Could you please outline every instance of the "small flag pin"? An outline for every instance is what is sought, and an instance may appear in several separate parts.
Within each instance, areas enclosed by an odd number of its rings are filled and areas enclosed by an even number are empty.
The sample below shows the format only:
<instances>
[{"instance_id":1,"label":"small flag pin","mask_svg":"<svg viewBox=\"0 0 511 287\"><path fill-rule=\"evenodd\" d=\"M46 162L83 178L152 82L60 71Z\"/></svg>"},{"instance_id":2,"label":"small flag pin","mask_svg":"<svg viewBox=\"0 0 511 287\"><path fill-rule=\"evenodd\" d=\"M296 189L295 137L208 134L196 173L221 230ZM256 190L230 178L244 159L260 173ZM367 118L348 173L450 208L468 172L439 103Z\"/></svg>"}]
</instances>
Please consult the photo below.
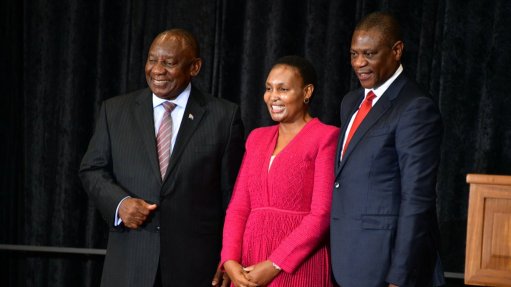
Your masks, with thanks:
<instances>
[{"instance_id":1,"label":"small flag pin","mask_svg":"<svg viewBox=\"0 0 511 287\"><path fill-rule=\"evenodd\" d=\"M191 114L189 114L188 117L190 120L194 120L194 116Z\"/></svg>"}]
</instances>

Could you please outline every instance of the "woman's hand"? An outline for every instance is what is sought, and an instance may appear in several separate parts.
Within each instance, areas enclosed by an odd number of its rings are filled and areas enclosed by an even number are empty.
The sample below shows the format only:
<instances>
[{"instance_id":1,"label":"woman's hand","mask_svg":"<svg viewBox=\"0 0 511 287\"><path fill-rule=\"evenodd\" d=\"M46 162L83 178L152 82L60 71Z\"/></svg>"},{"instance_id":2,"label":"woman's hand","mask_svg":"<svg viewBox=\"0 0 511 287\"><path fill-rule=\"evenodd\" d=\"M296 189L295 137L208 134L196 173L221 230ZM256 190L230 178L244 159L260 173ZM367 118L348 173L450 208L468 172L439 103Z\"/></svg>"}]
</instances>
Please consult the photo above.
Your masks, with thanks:
<instances>
[{"instance_id":1,"label":"woman's hand","mask_svg":"<svg viewBox=\"0 0 511 287\"><path fill-rule=\"evenodd\" d=\"M247 272L245 272L242 266L237 262L233 260L227 260L223 265L224 269L230 278L231 279L231 283L236 287L256 287L259 285L257 284L249 281L247 277Z\"/></svg>"},{"instance_id":2,"label":"woman's hand","mask_svg":"<svg viewBox=\"0 0 511 287\"><path fill-rule=\"evenodd\" d=\"M248 273L246 276L249 281L257 284L257 286L265 286L269 284L280 272L280 270L277 270L273 265L272 261L267 260L243 269Z\"/></svg>"},{"instance_id":3,"label":"woman's hand","mask_svg":"<svg viewBox=\"0 0 511 287\"><path fill-rule=\"evenodd\" d=\"M212 281L212 286L219 287L229 287L230 285L230 280L227 274L220 269L222 268L218 268L217 271L216 271Z\"/></svg>"}]
</instances>

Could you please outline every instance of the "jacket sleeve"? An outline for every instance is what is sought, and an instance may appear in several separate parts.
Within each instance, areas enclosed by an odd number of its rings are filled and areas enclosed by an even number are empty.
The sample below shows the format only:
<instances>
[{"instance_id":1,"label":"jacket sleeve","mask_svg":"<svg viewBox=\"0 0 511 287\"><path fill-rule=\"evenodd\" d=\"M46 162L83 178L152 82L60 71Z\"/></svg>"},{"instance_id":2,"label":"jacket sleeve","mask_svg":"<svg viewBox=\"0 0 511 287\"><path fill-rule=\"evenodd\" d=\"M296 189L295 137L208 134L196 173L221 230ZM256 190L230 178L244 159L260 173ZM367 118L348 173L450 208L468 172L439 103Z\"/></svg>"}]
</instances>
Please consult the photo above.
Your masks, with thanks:
<instances>
[{"instance_id":1,"label":"jacket sleeve","mask_svg":"<svg viewBox=\"0 0 511 287\"><path fill-rule=\"evenodd\" d=\"M387 275L387 282L401 286L405 285L420 259L418 253L425 248L431 228L431 222L436 220L435 206L436 202L436 184L437 168L439 163L442 129L442 125L439 111L431 99L426 97L420 97L410 102L403 112L396 128L395 143L399 163L401 187L399 214L395 240L391 258L392 258L391 266Z\"/></svg>"},{"instance_id":2,"label":"jacket sleeve","mask_svg":"<svg viewBox=\"0 0 511 287\"><path fill-rule=\"evenodd\" d=\"M108 123L107 104L103 103L101 107L95 130L80 166L79 175L85 190L98 209L109 226L114 226L115 211L120 201L124 198L129 195L126 191L115 182L112 172L112 165L110 137Z\"/></svg>"},{"instance_id":3,"label":"jacket sleeve","mask_svg":"<svg viewBox=\"0 0 511 287\"><path fill-rule=\"evenodd\" d=\"M229 137L226 145L224 151L221 162L221 185L223 200L223 210L226 210L228 204L230 199L243 155L244 149L243 126L240 115L239 108L236 106L233 110L229 127Z\"/></svg>"}]
</instances>

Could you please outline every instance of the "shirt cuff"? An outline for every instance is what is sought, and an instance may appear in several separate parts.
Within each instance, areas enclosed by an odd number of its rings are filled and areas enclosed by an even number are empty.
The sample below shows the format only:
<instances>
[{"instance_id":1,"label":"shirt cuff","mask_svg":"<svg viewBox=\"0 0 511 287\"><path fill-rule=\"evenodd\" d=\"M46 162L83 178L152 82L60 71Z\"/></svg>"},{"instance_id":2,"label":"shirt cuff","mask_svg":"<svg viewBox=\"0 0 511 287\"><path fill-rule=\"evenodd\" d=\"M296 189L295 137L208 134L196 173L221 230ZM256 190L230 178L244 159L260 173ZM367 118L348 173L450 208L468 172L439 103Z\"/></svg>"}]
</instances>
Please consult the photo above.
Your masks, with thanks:
<instances>
[{"instance_id":1,"label":"shirt cuff","mask_svg":"<svg viewBox=\"0 0 511 287\"><path fill-rule=\"evenodd\" d=\"M123 201L128 198L132 198L129 196L124 197L122 200L121 200L117 206L114 219L114 226L118 226L122 223L122 219L120 218L118 213L119 209L120 206Z\"/></svg>"}]
</instances>

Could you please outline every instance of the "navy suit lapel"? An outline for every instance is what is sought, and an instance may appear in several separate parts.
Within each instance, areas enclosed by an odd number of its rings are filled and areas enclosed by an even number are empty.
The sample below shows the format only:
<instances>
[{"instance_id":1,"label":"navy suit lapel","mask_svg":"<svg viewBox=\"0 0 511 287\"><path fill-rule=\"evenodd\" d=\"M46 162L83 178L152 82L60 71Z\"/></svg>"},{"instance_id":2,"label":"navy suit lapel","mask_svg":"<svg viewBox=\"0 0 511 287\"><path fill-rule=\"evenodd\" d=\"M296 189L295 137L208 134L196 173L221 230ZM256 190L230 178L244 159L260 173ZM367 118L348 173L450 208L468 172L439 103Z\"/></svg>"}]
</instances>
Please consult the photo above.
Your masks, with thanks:
<instances>
[{"instance_id":1,"label":"navy suit lapel","mask_svg":"<svg viewBox=\"0 0 511 287\"><path fill-rule=\"evenodd\" d=\"M173 171L178 163L181 156L186 147L188 142L201 121L201 120L205 112L204 104L205 105L201 92L192 86L192 89L183 117L178 133L175 144L173 148L171 156L170 161L164 181L165 182L169 176Z\"/></svg>"},{"instance_id":2,"label":"navy suit lapel","mask_svg":"<svg viewBox=\"0 0 511 287\"><path fill-rule=\"evenodd\" d=\"M370 129L375 125L382 116L384 114L390 109L392 105L392 101L397 97L400 91L406 82L406 78L402 73L389 87L387 90L369 112L366 117L360 125L353 136L340 164L335 174L338 175L346 163L349 159L350 155ZM343 132L345 133L348 123L346 123L346 127L343 128ZM353 113L349 114L353 116ZM341 145L342 148L342 142Z\"/></svg>"},{"instance_id":3,"label":"navy suit lapel","mask_svg":"<svg viewBox=\"0 0 511 287\"><path fill-rule=\"evenodd\" d=\"M342 148L343 143L347 128L351 119L353 115L357 110L364 98L363 89L358 90L360 91L355 91L356 95L351 102L347 102L346 105L350 107L350 111L345 118L341 118L341 131L339 137L337 149L335 170L336 174L341 164L340 159ZM342 117L342 112L341 115Z\"/></svg>"},{"instance_id":4,"label":"navy suit lapel","mask_svg":"<svg viewBox=\"0 0 511 287\"><path fill-rule=\"evenodd\" d=\"M372 108L353 135L351 139L347 149L344 155L340 165L339 170L343 168L344 164L349 158L352 152L357 146L363 138L364 136L373 125L377 123L378 119L387 111L391 104L388 98L382 97Z\"/></svg>"},{"instance_id":5,"label":"navy suit lapel","mask_svg":"<svg viewBox=\"0 0 511 287\"><path fill-rule=\"evenodd\" d=\"M145 89L138 97L136 101L135 112L135 117L138 124L139 133L133 133L141 135L142 140L144 144L146 153L149 159L151 168L158 181L161 181L161 177L159 167L158 157L156 147L156 142L154 128L154 115L152 103L152 94L149 89Z\"/></svg>"}]
</instances>

